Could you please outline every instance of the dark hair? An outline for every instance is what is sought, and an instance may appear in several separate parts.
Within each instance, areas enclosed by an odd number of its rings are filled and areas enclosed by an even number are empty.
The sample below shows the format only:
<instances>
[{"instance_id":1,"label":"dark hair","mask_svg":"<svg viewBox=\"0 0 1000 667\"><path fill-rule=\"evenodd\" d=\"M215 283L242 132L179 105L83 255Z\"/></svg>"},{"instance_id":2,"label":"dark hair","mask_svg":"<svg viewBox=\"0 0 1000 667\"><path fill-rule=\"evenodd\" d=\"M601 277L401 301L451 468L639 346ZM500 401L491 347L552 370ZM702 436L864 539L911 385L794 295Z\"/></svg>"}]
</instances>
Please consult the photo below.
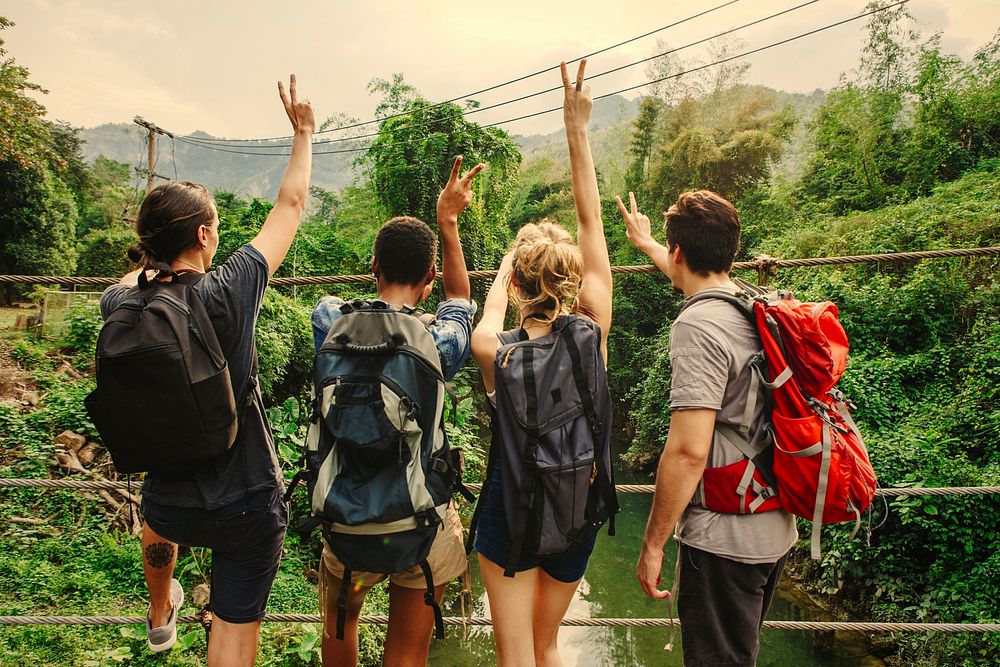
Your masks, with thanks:
<instances>
[{"instance_id":1,"label":"dark hair","mask_svg":"<svg viewBox=\"0 0 1000 667\"><path fill-rule=\"evenodd\" d=\"M666 240L669 247L679 246L691 271L704 276L711 272L729 272L740 246L740 219L737 211L731 203L716 193L706 190L682 193L674 205L670 207L665 216Z\"/></svg>"},{"instance_id":2,"label":"dark hair","mask_svg":"<svg viewBox=\"0 0 1000 667\"><path fill-rule=\"evenodd\" d=\"M194 244L199 227L212 224L213 219L211 194L202 186L188 181L172 181L156 187L147 194L140 207L135 226L140 241L128 249L128 258L141 267L166 271L172 270L170 264L185 250Z\"/></svg>"},{"instance_id":3,"label":"dark hair","mask_svg":"<svg viewBox=\"0 0 1000 667\"><path fill-rule=\"evenodd\" d=\"M386 282L416 286L422 283L433 265L436 254L436 236L427 224L416 218L408 216L399 216L391 219L382 225L375 238L374 252L380 274Z\"/></svg>"}]
</instances>

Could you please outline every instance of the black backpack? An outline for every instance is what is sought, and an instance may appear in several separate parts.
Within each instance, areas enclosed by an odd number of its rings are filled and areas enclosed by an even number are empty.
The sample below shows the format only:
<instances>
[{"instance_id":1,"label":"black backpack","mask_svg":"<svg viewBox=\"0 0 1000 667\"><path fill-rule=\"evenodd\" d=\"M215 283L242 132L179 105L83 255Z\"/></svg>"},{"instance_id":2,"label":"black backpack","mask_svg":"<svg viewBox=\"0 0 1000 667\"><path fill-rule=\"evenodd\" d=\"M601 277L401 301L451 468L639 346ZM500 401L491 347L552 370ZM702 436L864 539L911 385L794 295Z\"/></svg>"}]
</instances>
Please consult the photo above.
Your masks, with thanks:
<instances>
[{"instance_id":1,"label":"black backpack","mask_svg":"<svg viewBox=\"0 0 1000 667\"><path fill-rule=\"evenodd\" d=\"M193 287L205 274L173 274L173 282L150 282L140 273L140 284L130 290L124 300L109 314L99 334L96 352L96 389L85 398L85 406L113 460L117 471L124 473L180 470L185 464L211 459L226 452L232 446L238 430L237 408L227 363L206 310Z\"/></svg>"},{"instance_id":2,"label":"black backpack","mask_svg":"<svg viewBox=\"0 0 1000 667\"><path fill-rule=\"evenodd\" d=\"M523 329L501 333L495 364L496 408L491 410L493 435L490 450L486 484L502 483L505 514L512 546L504 574L511 578L523 552L541 556L560 554L589 539L608 521L610 535L614 535L614 515L619 509L610 457L611 407L606 371L600 350L600 328L588 319L567 315L556 318L550 334L530 341ZM471 550L479 511L478 505L467 547ZM491 479L497 459L500 463L501 479Z\"/></svg>"},{"instance_id":3,"label":"black backpack","mask_svg":"<svg viewBox=\"0 0 1000 667\"><path fill-rule=\"evenodd\" d=\"M444 428L444 397L446 389L438 351L421 311L409 309L396 310L381 302L355 301L341 305L343 315L334 322L315 358L312 412L304 458L305 466L289 486L288 499L298 480L306 478L312 516L299 524L306 531L319 525L330 548L346 569L338 599L337 639L343 638L347 598L352 572L396 573L420 565L427 583L425 602L434 610L437 637L444 638L443 618L435 598L432 574L426 560L453 493L462 492L472 503L475 499L462 484L458 451L450 449Z\"/></svg>"}]
</instances>

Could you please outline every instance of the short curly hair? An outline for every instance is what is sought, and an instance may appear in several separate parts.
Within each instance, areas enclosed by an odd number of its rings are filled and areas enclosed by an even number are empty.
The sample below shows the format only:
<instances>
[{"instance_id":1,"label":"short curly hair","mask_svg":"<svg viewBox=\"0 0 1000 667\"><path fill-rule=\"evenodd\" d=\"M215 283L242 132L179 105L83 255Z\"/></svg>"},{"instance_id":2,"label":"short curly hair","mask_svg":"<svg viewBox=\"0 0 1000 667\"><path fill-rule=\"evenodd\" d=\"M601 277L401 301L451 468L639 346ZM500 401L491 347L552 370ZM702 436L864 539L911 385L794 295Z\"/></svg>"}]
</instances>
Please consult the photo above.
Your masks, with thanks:
<instances>
[{"instance_id":1,"label":"short curly hair","mask_svg":"<svg viewBox=\"0 0 1000 667\"><path fill-rule=\"evenodd\" d=\"M392 218L382 225L377 234L374 246L374 254L378 264L378 269L383 279L389 283L415 286L423 283L435 260L437 249L437 240L435 234L426 223L414 217L401 216Z\"/></svg>"}]
</instances>

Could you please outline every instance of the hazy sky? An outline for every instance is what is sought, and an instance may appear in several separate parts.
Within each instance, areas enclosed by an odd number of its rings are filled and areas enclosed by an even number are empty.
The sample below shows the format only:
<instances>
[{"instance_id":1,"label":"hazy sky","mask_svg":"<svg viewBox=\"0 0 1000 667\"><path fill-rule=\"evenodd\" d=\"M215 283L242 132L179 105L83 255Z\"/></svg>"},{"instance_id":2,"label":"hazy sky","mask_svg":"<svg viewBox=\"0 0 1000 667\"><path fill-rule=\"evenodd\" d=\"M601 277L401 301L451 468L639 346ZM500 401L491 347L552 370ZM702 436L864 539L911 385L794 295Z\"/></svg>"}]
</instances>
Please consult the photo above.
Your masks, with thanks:
<instances>
[{"instance_id":1,"label":"hazy sky","mask_svg":"<svg viewBox=\"0 0 1000 667\"><path fill-rule=\"evenodd\" d=\"M492 2L447 0L283 2L188 0L151 3L132 0L12 0L0 11L17 24L3 35L12 56L31 71L31 79L51 91L42 98L52 117L85 127L142 116L178 134L202 130L217 136L256 137L288 134L288 125L277 98L275 81L296 71L302 95L310 98L320 118L342 112L368 121L377 102L365 92L369 79L400 73L432 101L454 97L571 59L721 4L723 0L654 1L650 0L505 0ZM865 19L750 57L749 81L792 91L806 92L835 85L841 73L856 67ZM967 58L1000 27L1000 0L911 0L909 7L925 36L942 31L945 49ZM803 0L744 0L704 17L592 58L589 71L595 73L654 54L658 36L676 47L798 4ZM750 49L860 13L866 0L822 0L810 6L738 33ZM479 114L479 122L493 122L559 105L558 92ZM557 71L478 97L486 105L559 84ZM593 81L595 95L646 81L642 65ZM561 120L557 113L504 126L519 134L556 130ZM703 45L677 54L685 59L706 57Z\"/></svg>"}]
</instances>

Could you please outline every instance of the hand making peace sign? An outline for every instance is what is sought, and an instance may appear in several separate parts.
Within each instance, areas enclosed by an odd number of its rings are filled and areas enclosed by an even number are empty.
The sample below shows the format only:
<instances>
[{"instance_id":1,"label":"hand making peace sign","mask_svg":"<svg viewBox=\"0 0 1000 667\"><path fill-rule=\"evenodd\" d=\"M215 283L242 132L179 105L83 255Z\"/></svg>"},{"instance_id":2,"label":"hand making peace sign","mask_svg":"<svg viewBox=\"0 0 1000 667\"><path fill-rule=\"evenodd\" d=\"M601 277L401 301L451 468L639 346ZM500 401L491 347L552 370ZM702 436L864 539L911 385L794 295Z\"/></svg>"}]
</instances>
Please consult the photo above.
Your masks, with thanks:
<instances>
[{"instance_id":1,"label":"hand making peace sign","mask_svg":"<svg viewBox=\"0 0 1000 667\"><path fill-rule=\"evenodd\" d=\"M437 215L439 224L443 221L457 221L458 215L468 206L472 199L471 183L474 177L486 167L485 163L479 163L463 176L459 178L460 171L464 156L460 155L455 158L448 182L442 190L437 203Z\"/></svg>"},{"instance_id":2,"label":"hand making peace sign","mask_svg":"<svg viewBox=\"0 0 1000 667\"><path fill-rule=\"evenodd\" d=\"M313 110L308 99L299 102L297 98L296 78L295 74L291 74L288 95L281 81L278 82L279 94L287 115L295 132L301 132L313 133L315 129L315 119Z\"/></svg>"},{"instance_id":3,"label":"hand making peace sign","mask_svg":"<svg viewBox=\"0 0 1000 667\"><path fill-rule=\"evenodd\" d=\"M582 127L587 127L593 103L590 86L584 86L584 74L587 61L583 58L579 64L578 71L575 83L569 80L566 63L562 62L560 66L564 90L564 122L567 129Z\"/></svg>"},{"instance_id":4,"label":"hand making peace sign","mask_svg":"<svg viewBox=\"0 0 1000 667\"><path fill-rule=\"evenodd\" d=\"M625 223L627 238L637 249L648 255L657 243L652 234L650 220L646 215L639 211L634 193L630 191L629 196L631 211L627 209L620 197L616 196L615 201Z\"/></svg>"}]
</instances>

